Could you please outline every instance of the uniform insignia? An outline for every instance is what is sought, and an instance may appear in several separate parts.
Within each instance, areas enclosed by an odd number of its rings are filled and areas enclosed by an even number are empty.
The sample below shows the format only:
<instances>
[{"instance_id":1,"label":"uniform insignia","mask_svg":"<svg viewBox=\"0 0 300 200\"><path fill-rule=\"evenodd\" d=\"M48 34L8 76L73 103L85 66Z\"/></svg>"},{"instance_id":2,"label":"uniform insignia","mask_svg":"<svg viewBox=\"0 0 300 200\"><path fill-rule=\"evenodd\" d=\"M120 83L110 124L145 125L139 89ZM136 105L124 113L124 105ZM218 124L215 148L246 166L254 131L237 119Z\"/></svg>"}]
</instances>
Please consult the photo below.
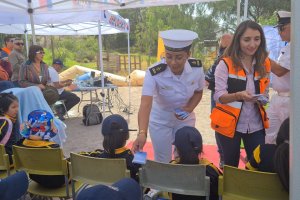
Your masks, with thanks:
<instances>
[{"instance_id":1,"label":"uniform insignia","mask_svg":"<svg viewBox=\"0 0 300 200\"><path fill-rule=\"evenodd\" d=\"M200 59L195 59L192 58L188 59L188 61L191 67L202 67L202 63Z\"/></svg>"},{"instance_id":2,"label":"uniform insignia","mask_svg":"<svg viewBox=\"0 0 300 200\"><path fill-rule=\"evenodd\" d=\"M159 64L155 66L154 66L149 69L152 76L157 75L157 74L162 72L167 68L167 64L166 64L160 63L162 64Z\"/></svg>"}]
</instances>

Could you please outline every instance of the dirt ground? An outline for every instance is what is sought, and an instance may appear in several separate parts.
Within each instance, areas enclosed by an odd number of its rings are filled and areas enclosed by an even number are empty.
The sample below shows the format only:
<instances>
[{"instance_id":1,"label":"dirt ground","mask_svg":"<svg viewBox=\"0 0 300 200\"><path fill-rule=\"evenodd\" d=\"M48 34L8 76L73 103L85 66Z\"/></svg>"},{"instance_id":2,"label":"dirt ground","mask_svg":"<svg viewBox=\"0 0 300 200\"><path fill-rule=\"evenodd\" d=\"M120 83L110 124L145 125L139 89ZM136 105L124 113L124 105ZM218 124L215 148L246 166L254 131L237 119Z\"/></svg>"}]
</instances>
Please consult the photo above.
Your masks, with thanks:
<instances>
[{"instance_id":1,"label":"dirt ground","mask_svg":"<svg viewBox=\"0 0 300 200\"><path fill-rule=\"evenodd\" d=\"M78 106L76 106L69 111L69 117L64 121L67 126L66 131L67 139L63 146L64 152L67 157L70 152L74 152L94 150L96 148L102 148L102 144L101 125L88 126L84 126L82 122L82 107L89 102L85 101L80 104L78 113ZM137 118L137 114L139 107L142 87L130 87L130 98L129 95L129 87L121 87L116 90L110 91L111 103L110 105L112 113L119 114L123 116L127 119L129 123L129 127L133 129L138 129ZM202 100L195 110L197 119L196 123L196 127L201 133L205 144L215 144L214 133L210 127L210 91L206 89L203 94ZM136 136L137 132L131 132L129 141L134 140ZM90 93L83 95L83 100L89 99ZM106 108L105 117L111 114L108 110L107 105ZM100 94L101 90L96 90L100 98L101 98ZM80 92L75 93L81 98ZM92 99L95 99L95 94L93 93ZM129 110L131 114L128 114L128 112L123 112ZM129 102L131 102L129 107ZM148 139L150 142L150 137Z\"/></svg>"}]
</instances>

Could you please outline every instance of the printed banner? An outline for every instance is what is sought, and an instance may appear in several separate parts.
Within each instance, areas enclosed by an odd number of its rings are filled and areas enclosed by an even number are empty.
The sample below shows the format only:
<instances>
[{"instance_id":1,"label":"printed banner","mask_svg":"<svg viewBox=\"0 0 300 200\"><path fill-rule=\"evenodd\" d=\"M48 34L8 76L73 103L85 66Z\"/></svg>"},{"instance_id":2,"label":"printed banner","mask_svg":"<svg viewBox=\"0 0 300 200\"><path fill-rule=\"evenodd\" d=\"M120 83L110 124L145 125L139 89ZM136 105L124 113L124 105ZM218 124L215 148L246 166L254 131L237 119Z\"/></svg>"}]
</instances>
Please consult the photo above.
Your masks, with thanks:
<instances>
[{"instance_id":1,"label":"printed banner","mask_svg":"<svg viewBox=\"0 0 300 200\"><path fill-rule=\"evenodd\" d=\"M119 15L109 11L105 10L103 13L101 21L103 22L103 21L107 24L111 25L111 26L120 30L120 31L129 32L130 27L129 26L129 21L123 18Z\"/></svg>"}]
</instances>

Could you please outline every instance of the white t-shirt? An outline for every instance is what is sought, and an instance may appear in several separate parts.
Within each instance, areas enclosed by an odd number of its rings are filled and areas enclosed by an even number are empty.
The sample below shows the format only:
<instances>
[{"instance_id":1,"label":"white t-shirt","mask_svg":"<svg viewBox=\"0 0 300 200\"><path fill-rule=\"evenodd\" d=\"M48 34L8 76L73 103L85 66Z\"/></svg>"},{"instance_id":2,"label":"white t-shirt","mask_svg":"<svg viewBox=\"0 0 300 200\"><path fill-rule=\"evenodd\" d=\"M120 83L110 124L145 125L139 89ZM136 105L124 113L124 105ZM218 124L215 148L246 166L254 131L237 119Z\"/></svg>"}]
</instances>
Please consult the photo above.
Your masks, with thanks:
<instances>
[{"instance_id":1,"label":"white t-shirt","mask_svg":"<svg viewBox=\"0 0 300 200\"><path fill-rule=\"evenodd\" d=\"M48 69L51 81L50 84L54 86L53 82L54 83L55 82L59 82L59 75L57 71L52 67L49 67ZM64 88L59 88L61 89L57 89L59 94L61 94L64 90Z\"/></svg>"}]
</instances>

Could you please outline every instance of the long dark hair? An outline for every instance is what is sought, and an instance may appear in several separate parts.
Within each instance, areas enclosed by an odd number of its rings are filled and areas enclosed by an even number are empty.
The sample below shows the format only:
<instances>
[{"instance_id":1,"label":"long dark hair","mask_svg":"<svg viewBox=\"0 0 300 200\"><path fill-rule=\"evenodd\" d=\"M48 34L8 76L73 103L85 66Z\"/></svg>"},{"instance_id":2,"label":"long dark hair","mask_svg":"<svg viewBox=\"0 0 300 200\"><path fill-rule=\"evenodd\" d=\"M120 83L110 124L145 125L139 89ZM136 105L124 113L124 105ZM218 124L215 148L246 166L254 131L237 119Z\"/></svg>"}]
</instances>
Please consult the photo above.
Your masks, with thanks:
<instances>
[{"instance_id":1,"label":"long dark hair","mask_svg":"<svg viewBox=\"0 0 300 200\"><path fill-rule=\"evenodd\" d=\"M30 45L29 51L28 58L29 56L29 61L34 62L35 56L36 56L36 52L41 51L43 51L43 47L42 47L38 45L32 45L31 47Z\"/></svg>"},{"instance_id":2,"label":"long dark hair","mask_svg":"<svg viewBox=\"0 0 300 200\"><path fill-rule=\"evenodd\" d=\"M275 172L277 173L283 186L285 190L289 192L289 146L289 118L288 118L281 124L276 141L277 147L274 156L274 160L273 158Z\"/></svg>"},{"instance_id":3,"label":"long dark hair","mask_svg":"<svg viewBox=\"0 0 300 200\"><path fill-rule=\"evenodd\" d=\"M0 116L4 116L7 111L8 111L11 104L15 101L19 102L18 101L18 98L14 95L11 93L0 93Z\"/></svg>"},{"instance_id":4,"label":"long dark hair","mask_svg":"<svg viewBox=\"0 0 300 200\"><path fill-rule=\"evenodd\" d=\"M125 146L126 142L129 138L129 134L128 130L124 131L123 131L121 126L119 124L115 123L116 124L112 124L110 133L105 135L104 134L103 146L104 150L113 158L116 157L115 150L117 149Z\"/></svg>"},{"instance_id":5,"label":"long dark hair","mask_svg":"<svg viewBox=\"0 0 300 200\"><path fill-rule=\"evenodd\" d=\"M232 42L231 43L226 49L224 53L224 57L231 57L233 63L236 70L237 71L242 65L240 58L241 56L241 52L240 41L242 36L248 28L259 31L260 32L261 42L257 50L254 55L256 62L254 66L254 68L259 74L261 78L265 77L266 75L266 71L264 65L265 60L268 56L268 54L266 50L266 41L265 36L263 30L261 26L255 22L250 20L247 20L243 22L239 24L239 25L235 31Z\"/></svg>"}]
</instances>

